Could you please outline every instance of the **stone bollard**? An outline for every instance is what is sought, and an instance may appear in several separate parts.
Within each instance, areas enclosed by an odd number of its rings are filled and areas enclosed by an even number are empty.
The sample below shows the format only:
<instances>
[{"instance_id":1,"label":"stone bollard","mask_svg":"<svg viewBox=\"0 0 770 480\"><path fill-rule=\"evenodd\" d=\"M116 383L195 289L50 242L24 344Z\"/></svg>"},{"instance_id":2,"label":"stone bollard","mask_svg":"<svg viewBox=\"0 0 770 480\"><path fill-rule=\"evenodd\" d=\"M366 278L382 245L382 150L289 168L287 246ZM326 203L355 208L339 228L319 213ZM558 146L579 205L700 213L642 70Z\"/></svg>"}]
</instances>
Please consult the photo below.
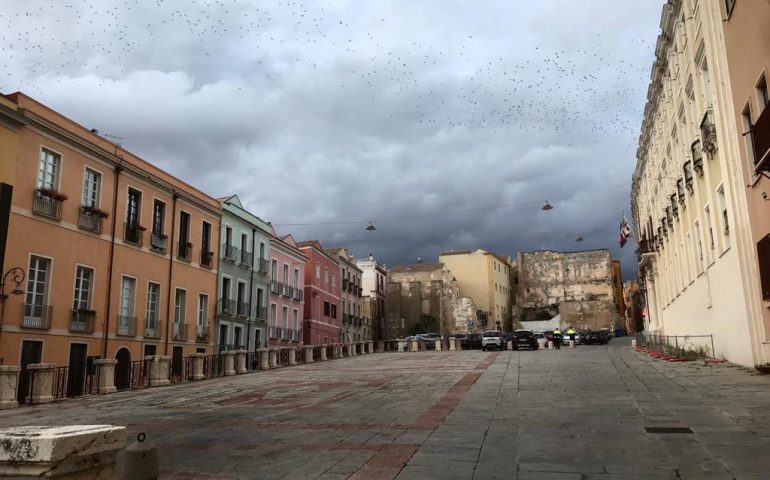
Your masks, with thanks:
<instances>
[{"instance_id":1,"label":"stone bollard","mask_svg":"<svg viewBox=\"0 0 770 480\"><path fill-rule=\"evenodd\" d=\"M551 340L549 340L547 344L547 348L550 349L554 349L555 347L554 342Z\"/></svg>"},{"instance_id":2,"label":"stone bollard","mask_svg":"<svg viewBox=\"0 0 770 480\"><path fill-rule=\"evenodd\" d=\"M343 358L343 346L340 344L336 344L338 345L335 345L334 353L335 359L339 359Z\"/></svg>"},{"instance_id":3,"label":"stone bollard","mask_svg":"<svg viewBox=\"0 0 770 480\"><path fill-rule=\"evenodd\" d=\"M419 345L417 340L415 339L413 339L409 341L409 351L412 352L417 352L419 348Z\"/></svg>"},{"instance_id":4,"label":"stone bollard","mask_svg":"<svg viewBox=\"0 0 770 480\"><path fill-rule=\"evenodd\" d=\"M385 342L381 340L379 341L377 341L377 352L380 353L384 353L386 350Z\"/></svg>"},{"instance_id":5,"label":"stone bollard","mask_svg":"<svg viewBox=\"0 0 770 480\"><path fill-rule=\"evenodd\" d=\"M236 374L235 365L235 359L236 351L226 351L221 353L223 357L224 361L224 376L231 376Z\"/></svg>"},{"instance_id":6,"label":"stone bollard","mask_svg":"<svg viewBox=\"0 0 770 480\"><path fill-rule=\"evenodd\" d=\"M278 352L276 348L270 348L269 351L269 368L272 369L278 368L277 358Z\"/></svg>"},{"instance_id":7,"label":"stone bollard","mask_svg":"<svg viewBox=\"0 0 770 480\"><path fill-rule=\"evenodd\" d=\"M575 340L570 340L569 343L569 347L570 349L574 349L576 348L576 344Z\"/></svg>"},{"instance_id":8,"label":"stone bollard","mask_svg":"<svg viewBox=\"0 0 770 480\"><path fill-rule=\"evenodd\" d=\"M637 349L637 341L636 339L632 339L631 344L632 349ZM1 406L0 408L2 408Z\"/></svg>"},{"instance_id":9,"label":"stone bollard","mask_svg":"<svg viewBox=\"0 0 770 480\"><path fill-rule=\"evenodd\" d=\"M397 346L398 352L404 352L404 342L402 338L399 338L397 342Z\"/></svg>"},{"instance_id":10,"label":"stone bollard","mask_svg":"<svg viewBox=\"0 0 770 480\"><path fill-rule=\"evenodd\" d=\"M509 350L513 350L513 341L511 340L510 339L507 343L507 349Z\"/></svg>"},{"instance_id":11,"label":"stone bollard","mask_svg":"<svg viewBox=\"0 0 770 480\"><path fill-rule=\"evenodd\" d=\"M258 348L259 358L260 370L266 370L270 369L269 356L270 348Z\"/></svg>"},{"instance_id":12,"label":"stone bollard","mask_svg":"<svg viewBox=\"0 0 770 480\"><path fill-rule=\"evenodd\" d=\"M239 350L235 352L235 368L236 374L244 374L248 372L246 364L247 353L246 350Z\"/></svg>"},{"instance_id":13,"label":"stone bollard","mask_svg":"<svg viewBox=\"0 0 770 480\"><path fill-rule=\"evenodd\" d=\"M0 410L16 408L18 406L17 397L17 389L20 367L16 366L0 365Z\"/></svg>"},{"instance_id":14,"label":"stone bollard","mask_svg":"<svg viewBox=\"0 0 770 480\"><path fill-rule=\"evenodd\" d=\"M77 479L111 479L115 477L115 468L117 456L125 446L126 428L107 425L74 425L49 427L34 426L19 427L0 430L0 478L30 478L35 477L56 478L72 480Z\"/></svg>"},{"instance_id":15,"label":"stone bollard","mask_svg":"<svg viewBox=\"0 0 770 480\"><path fill-rule=\"evenodd\" d=\"M150 386L164 386L170 384L169 372L170 362L170 356L154 355L152 356L145 356L145 361L149 361L150 365Z\"/></svg>"},{"instance_id":16,"label":"stone bollard","mask_svg":"<svg viewBox=\"0 0 770 480\"><path fill-rule=\"evenodd\" d=\"M320 355L320 361L327 361L327 345L323 345L321 346Z\"/></svg>"},{"instance_id":17,"label":"stone bollard","mask_svg":"<svg viewBox=\"0 0 770 480\"><path fill-rule=\"evenodd\" d=\"M363 355L367 353L366 350L366 344L363 342L359 342L358 345L358 353L361 355Z\"/></svg>"},{"instance_id":18,"label":"stone bollard","mask_svg":"<svg viewBox=\"0 0 770 480\"><path fill-rule=\"evenodd\" d=\"M434 342L435 347L435 351L442 351L443 349L443 340L441 339L436 339Z\"/></svg>"},{"instance_id":19,"label":"stone bollard","mask_svg":"<svg viewBox=\"0 0 770 480\"><path fill-rule=\"evenodd\" d=\"M53 393L54 381L54 377L56 369L56 365L52 363L40 363L38 364L31 364L27 366L27 370L31 371L32 381L32 387L30 403L35 404L49 403L54 400Z\"/></svg>"},{"instance_id":20,"label":"stone bollard","mask_svg":"<svg viewBox=\"0 0 770 480\"><path fill-rule=\"evenodd\" d=\"M93 364L99 369L98 382L98 394L106 394L113 393L117 390L115 386L114 378L115 374L115 367L117 363L117 359L94 359Z\"/></svg>"},{"instance_id":21,"label":"stone bollard","mask_svg":"<svg viewBox=\"0 0 770 480\"><path fill-rule=\"evenodd\" d=\"M375 352L374 341L370 341L372 340L366 342L367 347L368 351L369 354L373 354Z\"/></svg>"},{"instance_id":22,"label":"stone bollard","mask_svg":"<svg viewBox=\"0 0 770 480\"><path fill-rule=\"evenodd\" d=\"M304 346L304 359L306 364L313 363L314 363L313 354L313 347L314 346L310 345L308 346Z\"/></svg>"},{"instance_id":23,"label":"stone bollard","mask_svg":"<svg viewBox=\"0 0 770 480\"><path fill-rule=\"evenodd\" d=\"M204 372L205 353L196 353L191 355L193 358L193 380L201 380L205 379Z\"/></svg>"},{"instance_id":24,"label":"stone bollard","mask_svg":"<svg viewBox=\"0 0 770 480\"><path fill-rule=\"evenodd\" d=\"M451 351L455 351L456 349L456 345L455 343L456 337L449 337L448 350Z\"/></svg>"},{"instance_id":25,"label":"stone bollard","mask_svg":"<svg viewBox=\"0 0 770 480\"><path fill-rule=\"evenodd\" d=\"M289 366L295 366L297 365L297 361L296 357L297 353L297 347L291 346L286 348L288 348L288 362Z\"/></svg>"}]
</instances>

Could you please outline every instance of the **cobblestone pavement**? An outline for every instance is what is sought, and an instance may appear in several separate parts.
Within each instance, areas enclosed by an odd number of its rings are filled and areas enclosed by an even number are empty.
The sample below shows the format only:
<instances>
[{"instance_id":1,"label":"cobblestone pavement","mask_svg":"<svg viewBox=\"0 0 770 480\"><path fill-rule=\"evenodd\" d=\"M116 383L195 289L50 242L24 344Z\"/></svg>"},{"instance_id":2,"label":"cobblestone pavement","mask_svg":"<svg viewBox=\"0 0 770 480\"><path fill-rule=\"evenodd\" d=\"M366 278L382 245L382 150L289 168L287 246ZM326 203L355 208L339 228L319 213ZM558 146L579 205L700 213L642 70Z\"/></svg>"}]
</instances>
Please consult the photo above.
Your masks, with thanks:
<instances>
[{"instance_id":1,"label":"cobblestone pavement","mask_svg":"<svg viewBox=\"0 0 770 480\"><path fill-rule=\"evenodd\" d=\"M0 412L0 426L114 423L127 426L131 436L144 431L158 446L164 478L229 479L420 479L424 478L463 479L529 478L580 479L691 478L695 479L770 478L770 378L733 365L673 364L631 351L628 340L616 339L608 346L582 346L574 350L519 352L428 352L376 354L176 386L70 400L54 404ZM688 427L693 433L647 433L644 427Z\"/></svg>"}]
</instances>

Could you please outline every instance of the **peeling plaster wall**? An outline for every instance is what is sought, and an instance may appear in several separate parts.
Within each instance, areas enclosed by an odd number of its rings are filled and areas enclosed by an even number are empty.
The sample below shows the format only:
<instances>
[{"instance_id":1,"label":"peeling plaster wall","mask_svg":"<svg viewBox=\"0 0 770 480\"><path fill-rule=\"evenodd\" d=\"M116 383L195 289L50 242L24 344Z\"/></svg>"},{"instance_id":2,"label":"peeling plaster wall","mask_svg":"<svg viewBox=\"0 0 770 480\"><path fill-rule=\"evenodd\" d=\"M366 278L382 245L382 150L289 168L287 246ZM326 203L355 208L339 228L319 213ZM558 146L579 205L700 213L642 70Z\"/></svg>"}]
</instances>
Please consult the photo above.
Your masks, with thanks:
<instances>
[{"instance_id":1,"label":"peeling plaster wall","mask_svg":"<svg viewBox=\"0 0 770 480\"><path fill-rule=\"evenodd\" d=\"M526 328L528 320L544 320L559 314L562 327L572 326L583 329L613 328L618 318L617 309L615 301L612 265L608 249L576 252L559 252L549 251L521 252L517 254L518 283L514 311L518 323Z\"/></svg>"}]
</instances>

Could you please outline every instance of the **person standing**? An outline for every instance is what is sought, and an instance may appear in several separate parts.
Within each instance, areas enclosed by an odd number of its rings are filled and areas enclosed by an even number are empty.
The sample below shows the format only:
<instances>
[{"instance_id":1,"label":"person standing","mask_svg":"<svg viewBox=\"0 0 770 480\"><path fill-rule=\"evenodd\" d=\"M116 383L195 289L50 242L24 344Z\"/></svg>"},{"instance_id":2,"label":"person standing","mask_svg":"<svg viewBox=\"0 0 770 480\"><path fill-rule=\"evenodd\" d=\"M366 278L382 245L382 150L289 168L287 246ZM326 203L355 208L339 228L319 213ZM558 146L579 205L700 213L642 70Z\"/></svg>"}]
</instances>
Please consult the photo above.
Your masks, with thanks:
<instances>
[{"instance_id":1,"label":"person standing","mask_svg":"<svg viewBox=\"0 0 770 480\"><path fill-rule=\"evenodd\" d=\"M560 349L560 347L562 340L562 333L558 327L553 331L554 343L556 349Z\"/></svg>"},{"instance_id":2,"label":"person standing","mask_svg":"<svg viewBox=\"0 0 770 480\"><path fill-rule=\"evenodd\" d=\"M567 331L566 333L568 337L571 341L575 341L576 337L576 331L572 328L574 327L570 326Z\"/></svg>"}]
</instances>

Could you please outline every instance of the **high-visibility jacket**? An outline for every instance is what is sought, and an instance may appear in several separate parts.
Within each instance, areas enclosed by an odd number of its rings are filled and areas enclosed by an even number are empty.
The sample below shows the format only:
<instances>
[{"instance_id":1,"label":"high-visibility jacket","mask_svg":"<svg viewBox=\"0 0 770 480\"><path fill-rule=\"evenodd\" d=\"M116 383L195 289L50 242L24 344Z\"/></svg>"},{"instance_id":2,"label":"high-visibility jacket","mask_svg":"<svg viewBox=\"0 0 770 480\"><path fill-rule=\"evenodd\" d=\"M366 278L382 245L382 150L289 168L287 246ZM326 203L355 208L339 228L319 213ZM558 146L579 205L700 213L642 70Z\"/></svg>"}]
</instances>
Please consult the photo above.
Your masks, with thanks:
<instances>
[{"instance_id":1,"label":"high-visibility jacket","mask_svg":"<svg viewBox=\"0 0 770 480\"><path fill-rule=\"evenodd\" d=\"M555 329L553 332L553 335L562 335L562 333L559 329Z\"/></svg>"},{"instance_id":2,"label":"high-visibility jacket","mask_svg":"<svg viewBox=\"0 0 770 480\"><path fill-rule=\"evenodd\" d=\"M568 330L567 331L567 335L572 335L576 334L576 331L574 329L570 329Z\"/></svg>"}]
</instances>

